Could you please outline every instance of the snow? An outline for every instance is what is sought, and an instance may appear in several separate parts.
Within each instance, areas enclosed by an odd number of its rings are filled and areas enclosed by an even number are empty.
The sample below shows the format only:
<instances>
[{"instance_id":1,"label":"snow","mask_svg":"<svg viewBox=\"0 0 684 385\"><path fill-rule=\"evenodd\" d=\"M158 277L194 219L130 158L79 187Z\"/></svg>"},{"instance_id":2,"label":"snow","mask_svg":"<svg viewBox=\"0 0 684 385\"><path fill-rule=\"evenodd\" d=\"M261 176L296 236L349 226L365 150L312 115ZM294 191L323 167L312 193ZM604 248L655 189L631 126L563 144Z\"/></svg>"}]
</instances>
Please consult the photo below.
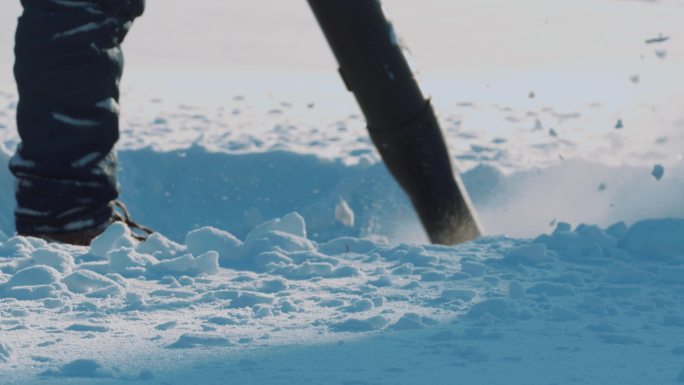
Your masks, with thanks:
<instances>
[{"instance_id":1,"label":"snow","mask_svg":"<svg viewBox=\"0 0 684 385\"><path fill-rule=\"evenodd\" d=\"M354 227L354 213L345 200L341 199L335 208L335 219L339 222L348 227Z\"/></svg>"},{"instance_id":2,"label":"snow","mask_svg":"<svg viewBox=\"0 0 684 385\"><path fill-rule=\"evenodd\" d=\"M219 335L214 336L205 334L184 334L179 337L177 341L167 347L170 349L183 349L201 347L224 347L233 345L229 339Z\"/></svg>"},{"instance_id":3,"label":"snow","mask_svg":"<svg viewBox=\"0 0 684 385\"><path fill-rule=\"evenodd\" d=\"M100 363L94 360L88 359L78 359L64 365L57 370L48 370L42 373L41 376L50 377L82 378L112 378L113 374L109 371L103 369Z\"/></svg>"},{"instance_id":4,"label":"snow","mask_svg":"<svg viewBox=\"0 0 684 385\"><path fill-rule=\"evenodd\" d=\"M231 260L236 260L240 258L238 254L242 242L229 233L221 230L210 227L204 227L188 233L185 238L188 250L192 253L197 254L202 254L211 251L217 252L219 256L227 266Z\"/></svg>"},{"instance_id":5,"label":"snow","mask_svg":"<svg viewBox=\"0 0 684 385\"><path fill-rule=\"evenodd\" d=\"M11 341L32 341L13 350L2 344L2 359L20 368L9 380L27 384L45 378L105 378L123 381L144 377L174 383L192 372L204 381L215 379L234 362L264 355L272 364L261 371L275 374L292 362L271 353L283 349L308 350L310 354L340 354L350 348L355 354L370 348L386 354L412 354L416 348L435 352L438 362L452 356L461 365L439 367L440 376L453 370L469 378L505 379L497 374L516 369L523 382L528 365L533 365L537 354L552 348L556 357L546 363L569 374L575 373L568 361L589 363L578 355L599 356L609 354L619 346L627 360L639 358L644 347L660 358L622 370L636 376L660 372L675 359L684 342L671 334L684 323L678 308L684 276L684 219L643 220L627 227L623 222L605 229L583 224L573 229L561 222L555 231L532 241L493 236L455 247L397 244L362 239L343 248L334 245L354 239L344 238L321 244L307 240L305 250L280 241L286 232L269 230L275 227L301 233L301 217L291 214L262 224L244 243L228 232L204 231L219 249L227 244L217 240L222 237L242 259L220 268L217 251L157 260L158 249L147 248L149 255L111 241L125 236L116 223L88 248L11 238L0 245L4 249L26 250L35 245L28 258L20 253L0 259L0 268L8 277L0 289L3 335L11 335ZM206 349L225 358L206 366L179 364L169 350L187 350L190 362L203 363ZM385 371L384 382L412 383L403 371ZM80 343L80 351L63 362L63 350ZM526 338L527 351L502 348ZM425 353L414 356L421 368L408 370L424 374ZM392 352L407 338L418 343ZM681 368L671 367L670 382L678 378ZM88 352L100 351L101 360L88 359ZM63 270L39 264L48 259ZM483 373L480 369L496 362L496 368ZM584 375L586 380L605 379L610 377ZM264 264L264 253L278 255ZM35 322L49 313L50 323ZM629 376L615 376L615 381L625 381ZM540 342L533 337L544 330ZM175 248L191 251L187 244ZM372 360L377 366L382 355Z\"/></svg>"},{"instance_id":6,"label":"snow","mask_svg":"<svg viewBox=\"0 0 684 385\"><path fill-rule=\"evenodd\" d=\"M456 381L471 384L671 384L684 382L684 312L681 308L684 280L684 182L681 90L670 85L681 82L681 5L675 2L556 2L495 0L497 7L427 0L418 9L409 0L385 0L387 11L396 18L398 42L406 40L421 64L421 81L437 108L449 147L485 226L487 237L454 247L428 245L408 202L379 161L358 112L336 76L332 60L304 3L222 1L181 8L180 0L148 1L148 14L134 26L124 48L128 60L121 104L122 138L118 146L122 195L135 219L159 231L142 243L134 239L126 225L113 224L87 248L12 236L13 180L6 167L0 167L0 298L0 383L13 385L86 383L119 385L134 382L169 384L239 383L252 384L438 384ZM0 115L0 163L7 163L18 142L14 119L17 97L10 80L12 30L19 2L0 4ZM643 41L661 31L673 39L658 43L667 60L660 60ZM104 99L97 106L118 112L116 102ZM454 33L454 19L466 30L468 34ZM76 164L92 162L98 154L89 154ZM66 117L73 124L90 123Z\"/></svg>"},{"instance_id":7,"label":"snow","mask_svg":"<svg viewBox=\"0 0 684 385\"><path fill-rule=\"evenodd\" d=\"M3 343L0 343L0 362L5 362L5 363L9 361L11 356L12 350L9 346Z\"/></svg>"},{"instance_id":8,"label":"snow","mask_svg":"<svg viewBox=\"0 0 684 385\"><path fill-rule=\"evenodd\" d=\"M662 165L658 164L655 164L651 173L656 180L661 180L664 174L664 168Z\"/></svg>"},{"instance_id":9,"label":"snow","mask_svg":"<svg viewBox=\"0 0 684 385\"><path fill-rule=\"evenodd\" d=\"M91 270L79 270L63 278L63 283L67 286L68 290L74 293L91 293L106 288L119 285L116 282Z\"/></svg>"},{"instance_id":10,"label":"snow","mask_svg":"<svg viewBox=\"0 0 684 385\"><path fill-rule=\"evenodd\" d=\"M663 220L647 220L641 221L632 226L621 241L625 250L635 255L647 255L653 258L666 259L684 255L684 219L667 219Z\"/></svg>"}]
</instances>

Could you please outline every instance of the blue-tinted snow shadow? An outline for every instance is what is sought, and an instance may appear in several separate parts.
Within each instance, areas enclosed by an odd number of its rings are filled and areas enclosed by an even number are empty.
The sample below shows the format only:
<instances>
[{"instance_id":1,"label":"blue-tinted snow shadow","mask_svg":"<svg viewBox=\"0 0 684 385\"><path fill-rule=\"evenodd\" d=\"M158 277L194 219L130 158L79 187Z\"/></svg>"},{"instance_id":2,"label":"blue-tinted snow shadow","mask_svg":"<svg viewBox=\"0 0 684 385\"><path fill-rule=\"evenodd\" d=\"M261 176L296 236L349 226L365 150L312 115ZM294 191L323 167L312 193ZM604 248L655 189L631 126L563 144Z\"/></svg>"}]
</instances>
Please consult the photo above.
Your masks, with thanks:
<instances>
[{"instance_id":1,"label":"blue-tinted snow shadow","mask_svg":"<svg viewBox=\"0 0 684 385\"><path fill-rule=\"evenodd\" d=\"M463 179L488 233L493 234L505 234L515 237L532 237L553 230L557 221L564 221L576 225L583 223L594 224L605 227L620 220L630 223L649 218L684 217L684 169L681 165L664 168L666 174L660 181L651 174L652 166L611 166L580 160L568 160L549 167L518 171L506 176L495 167L482 164L464 174Z\"/></svg>"},{"instance_id":2,"label":"blue-tinted snow shadow","mask_svg":"<svg viewBox=\"0 0 684 385\"><path fill-rule=\"evenodd\" d=\"M296 211L305 217L309 238L316 240L326 240L341 236L362 236L370 234L392 235L397 223L414 222L416 231L422 231L407 199L382 164L359 166L348 166L339 161L327 161L314 156L288 152L274 152L243 154L231 154L212 152L196 146L185 150L162 152L146 149L120 152L120 179L122 191L121 198L128 205L136 220L150 226L174 240L182 241L188 231L203 226L212 226L226 230L242 238L255 226L267 220ZM341 197L345 199L355 213L355 224L351 229L336 221L334 211Z\"/></svg>"},{"instance_id":3,"label":"blue-tinted snow shadow","mask_svg":"<svg viewBox=\"0 0 684 385\"><path fill-rule=\"evenodd\" d=\"M182 241L189 230L208 225L227 230L242 238L255 226L266 220L297 211L305 217L310 239L322 241L341 236L386 235L394 242L425 243L426 239L408 200L382 164L350 166L338 161L326 161L315 156L289 152L271 152L234 155L210 152L200 147L160 153L150 149L120 151L122 198L129 206L135 219L178 241ZM581 161L567 161L545 169L531 169L505 176L493 166L481 165L463 174L463 179L477 208L488 234L505 234L521 237L532 237L551 230L557 221L593 223L603 226L622 220L633 222L642 218L684 217L684 167L668 167L662 180L656 180L647 167L616 167ZM7 167L9 155L4 149L0 154L0 230L9 236L14 232L13 211L15 204L13 193L14 179ZM340 198L344 198L355 212L355 224L351 229L335 221L334 209Z\"/></svg>"},{"instance_id":4,"label":"blue-tinted snow shadow","mask_svg":"<svg viewBox=\"0 0 684 385\"><path fill-rule=\"evenodd\" d=\"M535 331L539 324L529 323L513 333L505 334L483 328L464 325L443 325L420 330L365 335L351 340L342 337L339 342L320 344L313 343L287 346L275 346L244 350L234 354L207 353L194 357L200 361L182 363L155 375L156 379L169 385L213 383L300 385L306 384L357 385L385 385L450 384L481 385L597 383L614 385L641 384L650 376L664 382L675 377L677 365L669 358L646 367L641 361L644 350L655 353L658 349L624 345L592 344L592 350L586 349L560 351L559 346L576 346L576 336L554 335L540 341L532 341L539 336ZM553 351L553 359L539 357ZM540 362L544 363L544 369L540 369Z\"/></svg>"},{"instance_id":5,"label":"blue-tinted snow shadow","mask_svg":"<svg viewBox=\"0 0 684 385\"><path fill-rule=\"evenodd\" d=\"M135 220L151 227L174 240L183 241L186 232L202 226L212 226L226 230L242 238L255 226L267 220L296 211L305 217L310 239L325 240L341 236L362 236L370 234L393 235L398 223L405 229L407 222L418 234L414 239L424 236L408 201L382 164L359 166L348 166L339 161L329 161L310 155L282 151L236 155L212 152L196 146L188 149L169 152L157 152L151 149L119 151L121 198L128 206ZM9 236L15 232L13 212L16 202L13 194L15 181L7 166L10 156L8 150L0 149L0 231ZM356 214L354 227L346 227L335 220L334 210L340 199L345 199Z\"/></svg>"},{"instance_id":6,"label":"blue-tinted snow shadow","mask_svg":"<svg viewBox=\"0 0 684 385\"><path fill-rule=\"evenodd\" d=\"M8 164L10 156L8 151L4 147L0 145L0 232L9 235L15 232L13 211L16 204L14 196L14 190L15 180L8 168Z\"/></svg>"},{"instance_id":7,"label":"blue-tinted snow shadow","mask_svg":"<svg viewBox=\"0 0 684 385\"><path fill-rule=\"evenodd\" d=\"M539 339L539 328L548 327L548 321L519 323L514 330L457 322L406 331L385 331L352 337L340 335L339 340L311 341L289 345L268 345L268 340L223 348L199 347L181 350L170 350L157 356L136 355L137 359L113 368L116 375L109 378L96 377L82 378L59 376L49 378L49 383L54 385L71 384L123 385L131 383L177 385L220 384L260 384L296 385L305 384L359 385L473 384L506 385L510 384L595 383L610 385L641 385L651 379L656 383L669 383L675 378L681 365L679 360L657 344L642 345L605 344L590 331L548 333ZM22 385L45 384L45 377L37 376ZM658 358L645 363L643 359L644 354ZM104 371L110 370L112 363L103 362ZM142 373L145 379L131 382ZM64 372L63 368L53 370L58 373Z\"/></svg>"}]
</instances>

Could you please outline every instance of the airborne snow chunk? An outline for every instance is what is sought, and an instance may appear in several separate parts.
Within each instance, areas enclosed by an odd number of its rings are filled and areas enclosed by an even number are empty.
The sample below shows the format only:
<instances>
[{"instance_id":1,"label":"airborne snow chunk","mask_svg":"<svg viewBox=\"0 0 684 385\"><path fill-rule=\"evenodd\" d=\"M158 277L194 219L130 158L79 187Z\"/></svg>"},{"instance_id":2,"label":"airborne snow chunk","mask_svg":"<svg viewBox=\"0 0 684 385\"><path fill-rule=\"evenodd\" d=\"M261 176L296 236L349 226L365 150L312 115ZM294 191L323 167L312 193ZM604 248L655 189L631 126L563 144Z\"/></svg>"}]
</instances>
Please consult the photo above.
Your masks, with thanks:
<instances>
[{"instance_id":1,"label":"airborne snow chunk","mask_svg":"<svg viewBox=\"0 0 684 385\"><path fill-rule=\"evenodd\" d=\"M340 223L348 227L354 227L354 212L348 204L344 199L340 199L340 200L335 208L335 219Z\"/></svg>"},{"instance_id":2,"label":"airborne snow chunk","mask_svg":"<svg viewBox=\"0 0 684 385\"><path fill-rule=\"evenodd\" d=\"M661 180L664 175L664 168L662 165L658 164L654 165L651 175L657 180Z\"/></svg>"},{"instance_id":3,"label":"airborne snow chunk","mask_svg":"<svg viewBox=\"0 0 684 385\"><path fill-rule=\"evenodd\" d=\"M651 38L646 39L645 42L647 44L652 44L665 42L669 40L671 38L667 36L664 36L661 32L657 37Z\"/></svg>"}]
</instances>

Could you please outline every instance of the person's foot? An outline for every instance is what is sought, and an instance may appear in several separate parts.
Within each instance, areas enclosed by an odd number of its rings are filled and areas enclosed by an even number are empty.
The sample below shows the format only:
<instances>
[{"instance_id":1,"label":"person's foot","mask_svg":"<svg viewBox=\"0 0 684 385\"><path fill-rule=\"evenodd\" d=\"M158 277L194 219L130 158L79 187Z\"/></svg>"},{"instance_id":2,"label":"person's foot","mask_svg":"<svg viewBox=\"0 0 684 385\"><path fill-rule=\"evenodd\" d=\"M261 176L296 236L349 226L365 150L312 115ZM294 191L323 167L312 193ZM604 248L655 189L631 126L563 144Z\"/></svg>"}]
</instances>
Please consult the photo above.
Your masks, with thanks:
<instances>
[{"instance_id":1,"label":"person's foot","mask_svg":"<svg viewBox=\"0 0 684 385\"><path fill-rule=\"evenodd\" d=\"M20 233L21 236L28 236L42 239L48 242L56 242L81 246L89 246L92 240L104 232L108 226L115 222L121 222L126 224L132 231L132 236L140 241L144 241L154 231L145 226L138 224L131 220L128 210L122 202L118 201L113 202L115 210L110 218L105 222L95 227L72 231L44 233Z\"/></svg>"},{"instance_id":2,"label":"person's foot","mask_svg":"<svg viewBox=\"0 0 684 385\"><path fill-rule=\"evenodd\" d=\"M48 242L54 242L82 246L89 246L92 240L101 234L112 222L109 221L104 224L93 228L79 230L55 233L21 233L18 235L42 239Z\"/></svg>"}]
</instances>

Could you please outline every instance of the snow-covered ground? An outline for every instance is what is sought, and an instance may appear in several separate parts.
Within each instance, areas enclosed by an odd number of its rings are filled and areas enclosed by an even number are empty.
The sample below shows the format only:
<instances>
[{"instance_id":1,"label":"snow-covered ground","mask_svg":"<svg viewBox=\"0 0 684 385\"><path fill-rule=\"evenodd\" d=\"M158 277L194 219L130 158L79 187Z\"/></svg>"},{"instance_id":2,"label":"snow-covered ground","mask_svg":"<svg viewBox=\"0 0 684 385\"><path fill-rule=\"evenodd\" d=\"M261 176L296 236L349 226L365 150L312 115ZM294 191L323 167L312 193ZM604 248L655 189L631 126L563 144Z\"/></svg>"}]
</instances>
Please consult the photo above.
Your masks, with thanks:
<instances>
[{"instance_id":1,"label":"snow-covered ground","mask_svg":"<svg viewBox=\"0 0 684 385\"><path fill-rule=\"evenodd\" d=\"M90 247L72 247L12 236L12 178L4 165L18 142L14 120L16 94L11 82L11 36L19 1L0 3L0 249L0 384L222 384L226 383L319 384L672 384L684 381L684 218L684 185L684 113L684 67L682 1L632 2L592 0L438 1L385 0L384 4L420 66L422 84L437 106L449 145L489 236L454 248L426 245L426 239L405 197L385 170L366 135L362 118L334 72L334 63L304 2L199 0L190 7L180 0L149 0L148 13L136 23L126 44L127 70L123 85L122 138L120 144L122 197L137 219L160 232L142 245L129 238L124 227L114 225ZM661 33L672 38L664 43L645 43Z\"/></svg>"}]
</instances>

